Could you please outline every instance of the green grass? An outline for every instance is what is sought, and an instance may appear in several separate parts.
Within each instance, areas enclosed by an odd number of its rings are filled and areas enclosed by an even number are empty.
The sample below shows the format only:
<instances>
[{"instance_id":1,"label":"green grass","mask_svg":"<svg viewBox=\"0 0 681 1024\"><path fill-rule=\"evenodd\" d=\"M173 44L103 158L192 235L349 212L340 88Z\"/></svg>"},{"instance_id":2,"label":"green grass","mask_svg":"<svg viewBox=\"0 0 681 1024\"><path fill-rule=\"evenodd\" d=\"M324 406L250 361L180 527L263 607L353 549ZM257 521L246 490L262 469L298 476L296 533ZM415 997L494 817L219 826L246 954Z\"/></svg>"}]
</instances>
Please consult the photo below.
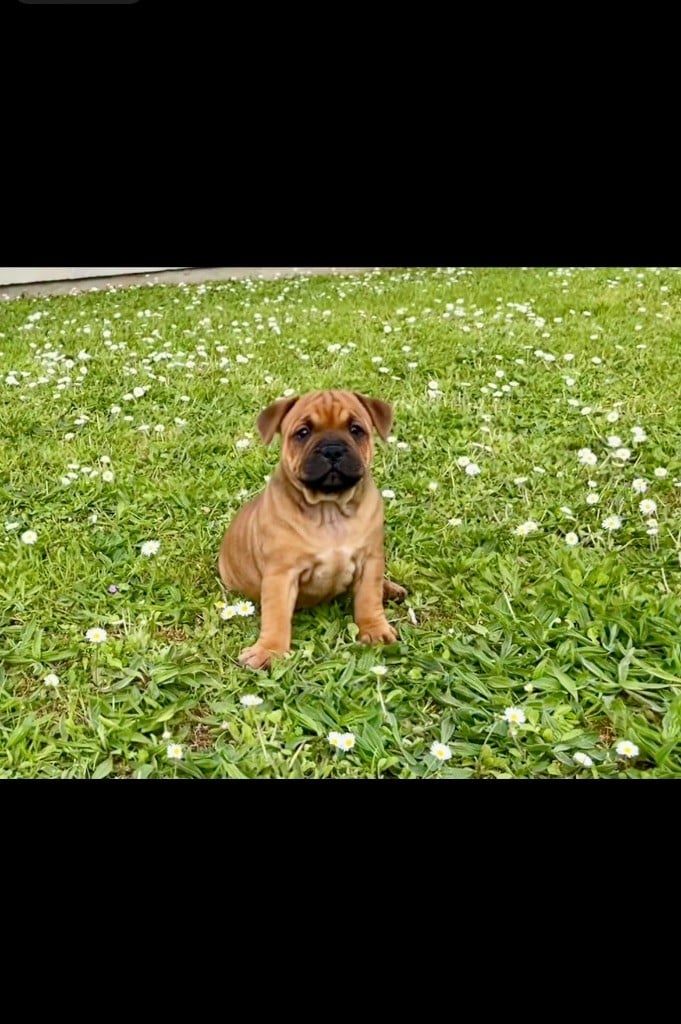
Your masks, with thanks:
<instances>
[{"instance_id":1,"label":"green grass","mask_svg":"<svg viewBox=\"0 0 681 1024\"><path fill-rule=\"evenodd\" d=\"M150 287L0 303L0 771L7 777L668 777L681 775L681 602L680 598L681 274L677 269L402 270L356 276ZM374 478L396 495L386 501L388 574L409 588L408 605L388 607L401 642L382 650L358 646L348 600L295 615L292 654L264 675L238 668L236 656L258 633L258 616L223 620L215 603L224 599L215 568L223 530L245 498L259 491L278 458L277 444L266 450L254 430L257 412L288 389L300 392L328 387L357 389L395 404L395 442L377 445ZM355 749L338 753L326 739L331 730L355 734ZM657 502L657 536L638 508L643 497ZM616 433L632 454L619 463L605 439ZM614 749L625 738L639 746L639 757L624 761ZM502 717L506 707L521 707L527 721L513 729ZM428 752L434 740L448 744L452 758L439 763ZM87 643L84 632L99 625L109 636L100 646ZM480 465L480 475L470 477L455 461L465 455ZM599 458L595 468L579 464L578 450L589 447ZM146 558L139 549L145 540L160 540L159 554ZM621 516L622 527L609 533L600 524L609 515ZM530 519L539 527L523 539L513 530ZM598 504L587 505L588 480L597 482ZM182 761L168 760L169 742L183 746ZM239 704L247 692L264 699L256 708ZM122 397L142 384L150 389L133 402ZM579 750L594 760L592 769L574 764ZM632 426L642 426L648 439L633 445ZM26 529L39 535L33 547L19 540ZM649 482L645 495L631 489L636 477ZM571 549L564 538L572 530L581 540ZM57 689L43 682L49 672L59 676ZM380 663L389 671L379 679L370 670Z\"/></svg>"}]
</instances>

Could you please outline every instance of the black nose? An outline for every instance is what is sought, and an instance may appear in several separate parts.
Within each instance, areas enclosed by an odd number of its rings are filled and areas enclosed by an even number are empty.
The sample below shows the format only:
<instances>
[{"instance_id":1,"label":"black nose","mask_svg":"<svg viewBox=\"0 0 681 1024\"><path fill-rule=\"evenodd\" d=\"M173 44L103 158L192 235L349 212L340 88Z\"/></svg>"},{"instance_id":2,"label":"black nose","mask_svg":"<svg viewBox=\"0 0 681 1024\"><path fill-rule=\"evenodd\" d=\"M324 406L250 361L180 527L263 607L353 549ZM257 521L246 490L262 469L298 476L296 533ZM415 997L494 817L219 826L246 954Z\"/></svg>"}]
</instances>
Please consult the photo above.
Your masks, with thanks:
<instances>
[{"instance_id":1,"label":"black nose","mask_svg":"<svg viewBox=\"0 0 681 1024\"><path fill-rule=\"evenodd\" d=\"M337 444L329 443L321 446L320 451L323 456L333 463L338 462L343 456L347 450L346 446L342 444Z\"/></svg>"}]
</instances>

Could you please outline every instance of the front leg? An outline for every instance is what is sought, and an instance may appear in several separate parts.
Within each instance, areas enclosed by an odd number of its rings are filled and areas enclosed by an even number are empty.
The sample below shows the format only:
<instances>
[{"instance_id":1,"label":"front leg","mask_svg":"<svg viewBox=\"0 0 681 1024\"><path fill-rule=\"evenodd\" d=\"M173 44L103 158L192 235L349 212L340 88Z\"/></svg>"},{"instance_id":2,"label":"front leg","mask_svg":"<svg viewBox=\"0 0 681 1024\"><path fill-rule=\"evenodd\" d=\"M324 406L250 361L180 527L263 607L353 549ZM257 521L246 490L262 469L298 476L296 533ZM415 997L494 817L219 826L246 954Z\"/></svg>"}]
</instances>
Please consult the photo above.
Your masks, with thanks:
<instances>
[{"instance_id":1,"label":"front leg","mask_svg":"<svg viewBox=\"0 0 681 1024\"><path fill-rule=\"evenodd\" d=\"M398 636L386 620L383 606L384 556L382 552L377 556L369 556L365 563L360 577L355 581L354 604L354 619L359 628L359 639L364 644L393 643Z\"/></svg>"},{"instance_id":2,"label":"front leg","mask_svg":"<svg viewBox=\"0 0 681 1024\"><path fill-rule=\"evenodd\" d=\"M290 649L292 617L298 593L298 576L290 572L263 576L261 588L261 631L256 643L242 651L238 660L241 665L254 669L265 669L269 667L272 656L287 653Z\"/></svg>"}]
</instances>

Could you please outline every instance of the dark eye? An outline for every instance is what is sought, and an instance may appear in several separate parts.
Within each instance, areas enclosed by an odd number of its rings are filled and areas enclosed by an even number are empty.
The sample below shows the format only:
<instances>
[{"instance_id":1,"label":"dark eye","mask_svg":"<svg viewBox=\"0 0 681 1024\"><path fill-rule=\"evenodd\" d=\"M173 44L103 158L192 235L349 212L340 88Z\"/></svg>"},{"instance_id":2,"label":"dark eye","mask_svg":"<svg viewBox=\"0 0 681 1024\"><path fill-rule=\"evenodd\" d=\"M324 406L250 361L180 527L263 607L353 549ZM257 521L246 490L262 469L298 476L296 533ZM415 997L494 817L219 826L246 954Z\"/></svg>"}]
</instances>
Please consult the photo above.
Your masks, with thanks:
<instances>
[{"instance_id":1,"label":"dark eye","mask_svg":"<svg viewBox=\"0 0 681 1024\"><path fill-rule=\"evenodd\" d=\"M352 423L349 428L350 432L353 436L358 438L364 436L365 432L363 428L357 423Z\"/></svg>"},{"instance_id":2,"label":"dark eye","mask_svg":"<svg viewBox=\"0 0 681 1024\"><path fill-rule=\"evenodd\" d=\"M299 440L303 440L309 436L311 432L309 427L303 425L299 430L295 432L294 437Z\"/></svg>"}]
</instances>

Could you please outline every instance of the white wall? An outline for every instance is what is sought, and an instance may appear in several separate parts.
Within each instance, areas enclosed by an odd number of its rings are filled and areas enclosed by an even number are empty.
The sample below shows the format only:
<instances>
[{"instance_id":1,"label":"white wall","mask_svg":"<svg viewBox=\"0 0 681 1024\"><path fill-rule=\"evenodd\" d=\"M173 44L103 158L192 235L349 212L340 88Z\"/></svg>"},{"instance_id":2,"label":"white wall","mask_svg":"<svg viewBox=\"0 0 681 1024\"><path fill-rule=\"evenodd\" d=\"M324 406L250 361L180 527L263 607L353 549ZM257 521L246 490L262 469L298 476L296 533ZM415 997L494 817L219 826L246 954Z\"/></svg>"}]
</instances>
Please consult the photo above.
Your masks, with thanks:
<instances>
[{"instance_id":1,"label":"white wall","mask_svg":"<svg viewBox=\"0 0 681 1024\"><path fill-rule=\"evenodd\" d=\"M125 274L146 273L163 270L184 269L179 267L0 267L0 285L74 279L78 279Z\"/></svg>"}]
</instances>

